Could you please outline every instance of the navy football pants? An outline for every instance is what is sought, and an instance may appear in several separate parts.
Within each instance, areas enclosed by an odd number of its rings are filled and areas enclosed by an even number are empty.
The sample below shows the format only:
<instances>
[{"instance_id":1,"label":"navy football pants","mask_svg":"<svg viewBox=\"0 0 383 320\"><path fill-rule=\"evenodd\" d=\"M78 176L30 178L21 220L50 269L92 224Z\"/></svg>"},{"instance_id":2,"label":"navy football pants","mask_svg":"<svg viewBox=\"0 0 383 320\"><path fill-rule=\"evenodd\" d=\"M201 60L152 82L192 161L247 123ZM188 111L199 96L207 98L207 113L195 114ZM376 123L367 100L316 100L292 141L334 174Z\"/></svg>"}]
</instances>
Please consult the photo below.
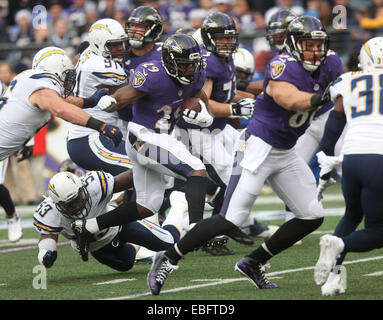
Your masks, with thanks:
<instances>
[{"instance_id":1,"label":"navy football pants","mask_svg":"<svg viewBox=\"0 0 383 320\"><path fill-rule=\"evenodd\" d=\"M383 155L371 154L355 154L353 155L345 155L342 166L342 189L346 204L346 212L338 224L333 235L343 238L345 248L340 258L338 259L337 264L341 264L347 252L364 252L383 247ZM355 231L364 217L364 224L365 228L357 231Z\"/></svg>"}]
</instances>

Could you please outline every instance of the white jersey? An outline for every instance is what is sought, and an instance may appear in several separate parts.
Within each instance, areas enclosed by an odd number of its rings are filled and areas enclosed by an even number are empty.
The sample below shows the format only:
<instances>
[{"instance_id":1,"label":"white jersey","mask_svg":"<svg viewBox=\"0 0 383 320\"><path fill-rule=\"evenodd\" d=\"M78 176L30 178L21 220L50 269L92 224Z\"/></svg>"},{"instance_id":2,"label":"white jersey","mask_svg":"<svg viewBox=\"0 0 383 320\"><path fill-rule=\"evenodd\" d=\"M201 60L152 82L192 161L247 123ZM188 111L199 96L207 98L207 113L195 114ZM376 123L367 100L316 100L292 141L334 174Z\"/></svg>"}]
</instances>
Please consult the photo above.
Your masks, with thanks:
<instances>
[{"instance_id":1,"label":"white jersey","mask_svg":"<svg viewBox=\"0 0 383 320\"><path fill-rule=\"evenodd\" d=\"M5 93L6 89L6 85L1 81L0 82L0 96L1 96Z\"/></svg>"},{"instance_id":2,"label":"white jersey","mask_svg":"<svg viewBox=\"0 0 383 320\"><path fill-rule=\"evenodd\" d=\"M50 120L51 114L50 112L42 110L37 107L33 106L29 100L30 95L37 90L47 88L56 91L60 96L63 90L58 79L54 74L31 70L28 70L21 73L14 78L3 95L0 99L0 160L7 158L16 152Z\"/></svg>"},{"instance_id":3,"label":"white jersey","mask_svg":"<svg viewBox=\"0 0 383 320\"><path fill-rule=\"evenodd\" d=\"M108 204L113 195L114 178L111 174L101 171L92 171L81 178L89 194L91 202L91 209L86 219L93 218L103 214L112 209ZM57 210L55 205L50 198L46 198L36 209L34 215L34 225L38 232L45 234L61 234L72 242L72 247L76 248L74 234L70 225L74 220L68 218L64 216ZM103 229L94 235L97 240L90 243L89 251L94 251L99 249L110 243L117 234L120 227L116 226L111 228Z\"/></svg>"},{"instance_id":4,"label":"white jersey","mask_svg":"<svg viewBox=\"0 0 383 320\"><path fill-rule=\"evenodd\" d=\"M95 54L88 48L81 55L76 66L77 81L74 90L74 95L83 98L88 98L96 92L98 86L102 85L111 86L119 86L127 82L127 77L123 68L119 64L114 61ZM116 112L109 113L101 110L99 107L87 108L83 110L93 117L106 123L115 125L119 128L122 124L122 121L118 119L118 113ZM68 140L84 137L94 133L94 130L86 127L79 126L74 124L69 125Z\"/></svg>"},{"instance_id":5,"label":"white jersey","mask_svg":"<svg viewBox=\"0 0 383 320\"><path fill-rule=\"evenodd\" d=\"M383 72L374 71L376 72L349 72L344 74L336 80L330 91L331 95L331 99L335 102L336 97L340 95L343 97L343 104L348 126L348 130L345 136L342 152L344 154L383 154L383 102L381 98L381 93L383 89Z\"/></svg>"}]
</instances>

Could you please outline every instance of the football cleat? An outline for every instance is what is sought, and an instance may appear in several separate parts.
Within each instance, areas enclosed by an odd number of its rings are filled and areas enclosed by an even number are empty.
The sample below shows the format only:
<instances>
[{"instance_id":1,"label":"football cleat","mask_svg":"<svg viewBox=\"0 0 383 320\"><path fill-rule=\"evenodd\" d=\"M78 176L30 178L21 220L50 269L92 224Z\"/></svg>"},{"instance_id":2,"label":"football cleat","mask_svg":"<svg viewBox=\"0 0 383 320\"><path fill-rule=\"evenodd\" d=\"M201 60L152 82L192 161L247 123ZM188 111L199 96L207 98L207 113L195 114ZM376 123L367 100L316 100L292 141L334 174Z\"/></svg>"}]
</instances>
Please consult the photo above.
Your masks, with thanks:
<instances>
[{"instance_id":1,"label":"football cleat","mask_svg":"<svg viewBox=\"0 0 383 320\"><path fill-rule=\"evenodd\" d=\"M165 251L158 251L154 257L153 261L152 266L148 274L147 279L148 285L153 295L158 295L162 288L168 275L174 270L178 269L178 266L171 263L171 260L164 255Z\"/></svg>"},{"instance_id":2,"label":"football cleat","mask_svg":"<svg viewBox=\"0 0 383 320\"><path fill-rule=\"evenodd\" d=\"M255 286L260 289L272 289L279 287L275 284L271 283L267 278L264 270L266 265L263 265L257 261L249 257L245 257L238 261L235 266L235 270L238 271L248 279Z\"/></svg>"},{"instance_id":3,"label":"football cleat","mask_svg":"<svg viewBox=\"0 0 383 320\"><path fill-rule=\"evenodd\" d=\"M241 230L240 228L236 227L227 232L226 235L227 235L234 240L242 244L249 245L253 245L254 243L254 242L253 238L248 235Z\"/></svg>"},{"instance_id":4,"label":"football cleat","mask_svg":"<svg viewBox=\"0 0 383 320\"><path fill-rule=\"evenodd\" d=\"M341 269L341 273L337 273L331 272L326 282L321 288L322 297L323 296L333 296L345 293L346 289L347 289L346 278L346 270L342 265Z\"/></svg>"},{"instance_id":5,"label":"football cleat","mask_svg":"<svg viewBox=\"0 0 383 320\"><path fill-rule=\"evenodd\" d=\"M75 238L76 243L79 250L80 255L83 261L88 261L89 244L91 239L93 238L92 234L85 228L86 220L84 219L75 220L71 225L72 231L74 232Z\"/></svg>"},{"instance_id":6,"label":"football cleat","mask_svg":"<svg viewBox=\"0 0 383 320\"><path fill-rule=\"evenodd\" d=\"M22 238L23 234L22 230L21 221L20 217L16 214L10 218L6 218L6 219L8 226L8 237L9 241L13 242L17 242L18 241Z\"/></svg>"},{"instance_id":7,"label":"football cleat","mask_svg":"<svg viewBox=\"0 0 383 320\"><path fill-rule=\"evenodd\" d=\"M336 260L340 255L343 249L340 246L338 237L330 235L325 235L320 238L320 255L314 269L314 280L317 285L322 285L325 283Z\"/></svg>"}]
</instances>

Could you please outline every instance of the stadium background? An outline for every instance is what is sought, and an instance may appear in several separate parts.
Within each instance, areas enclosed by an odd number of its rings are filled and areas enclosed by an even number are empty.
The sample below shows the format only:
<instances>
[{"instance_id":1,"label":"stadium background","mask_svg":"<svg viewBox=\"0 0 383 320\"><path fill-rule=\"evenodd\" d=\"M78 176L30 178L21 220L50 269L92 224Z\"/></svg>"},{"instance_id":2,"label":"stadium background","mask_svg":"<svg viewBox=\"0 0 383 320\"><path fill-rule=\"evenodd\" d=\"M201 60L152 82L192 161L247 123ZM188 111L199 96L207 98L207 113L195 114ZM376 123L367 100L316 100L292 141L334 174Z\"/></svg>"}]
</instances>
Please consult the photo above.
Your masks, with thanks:
<instances>
[{"instance_id":1,"label":"stadium background","mask_svg":"<svg viewBox=\"0 0 383 320\"><path fill-rule=\"evenodd\" d=\"M6 82L5 69L10 68L15 74L30 67L33 55L41 48L51 45L62 47L70 57L74 56L80 43L87 39L87 31L93 22L102 18L115 18L125 27L125 21L132 9L140 5L151 5L159 10L165 20L162 40L173 33L180 27L191 26L198 29L207 13L214 11L223 11L235 17L240 34L240 45L253 53L256 62L254 80L262 79L265 66L274 54L265 37L265 32L268 20L279 8L290 8L299 15L306 14L318 17L325 25L330 37L330 47L340 55L345 71L356 69L360 46L371 37L380 35L383 25L383 0L222 0L50 0L0 0L0 80ZM44 186L56 171L60 162L68 157L65 138L68 125L60 119L52 119L51 123L36 139L34 155L44 158L45 168L43 173L39 172L44 179ZM42 195L36 192L35 199L27 202L38 203ZM33 161L26 160L31 168L31 172L36 172ZM22 204L23 199L14 202Z\"/></svg>"}]
</instances>

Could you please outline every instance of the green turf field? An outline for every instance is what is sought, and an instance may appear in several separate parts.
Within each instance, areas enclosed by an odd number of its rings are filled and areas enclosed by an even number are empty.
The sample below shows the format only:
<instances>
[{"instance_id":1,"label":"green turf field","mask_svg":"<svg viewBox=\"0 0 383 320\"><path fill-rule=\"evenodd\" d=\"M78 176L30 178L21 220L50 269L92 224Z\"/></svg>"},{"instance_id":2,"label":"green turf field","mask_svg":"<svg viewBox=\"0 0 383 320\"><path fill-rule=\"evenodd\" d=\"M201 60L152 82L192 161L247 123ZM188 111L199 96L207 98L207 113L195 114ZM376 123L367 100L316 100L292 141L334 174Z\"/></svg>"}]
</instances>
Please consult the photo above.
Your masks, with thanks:
<instances>
[{"instance_id":1,"label":"green turf field","mask_svg":"<svg viewBox=\"0 0 383 320\"><path fill-rule=\"evenodd\" d=\"M227 246L237 253L231 256L217 257L211 256L200 250L187 255L185 259L180 261L179 268L170 275L159 297L151 295L146 284L146 278L150 265L138 262L129 272L118 272L98 263L91 255L88 262L82 262L78 253L65 243L66 239L60 238L65 244L58 247L58 258L52 268L46 269L39 266L37 258L38 250L36 244L39 234L32 228L25 228L22 242L13 246L7 240L7 230L3 228L0 232L0 300L83 300L106 299L151 300L307 300L383 300L382 280L383 272L383 250L381 249L365 253L349 253L344 263L347 269L348 288L346 294L334 297L321 297L320 287L315 285L313 278L313 269L319 254L319 237L325 233L332 233L341 216L326 216L323 224L317 231L303 239L303 244L294 246L270 260L270 268L266 270L270 280L278 284L279 288L271 290L259 290L233 269L235 263L253 249L230 240ZM282 210L283 204L255 204L254 210ZM325 209L342 208L343 201L324 202ZM280 225L284 220L262 220L266 224ZM339 186L335 186L324 196L331 194L339 194ZM256 238L254 248L262 243L262 239ZM22 218L27 219L29 214L24 214Z\"/></svg>"}]
</instances>

